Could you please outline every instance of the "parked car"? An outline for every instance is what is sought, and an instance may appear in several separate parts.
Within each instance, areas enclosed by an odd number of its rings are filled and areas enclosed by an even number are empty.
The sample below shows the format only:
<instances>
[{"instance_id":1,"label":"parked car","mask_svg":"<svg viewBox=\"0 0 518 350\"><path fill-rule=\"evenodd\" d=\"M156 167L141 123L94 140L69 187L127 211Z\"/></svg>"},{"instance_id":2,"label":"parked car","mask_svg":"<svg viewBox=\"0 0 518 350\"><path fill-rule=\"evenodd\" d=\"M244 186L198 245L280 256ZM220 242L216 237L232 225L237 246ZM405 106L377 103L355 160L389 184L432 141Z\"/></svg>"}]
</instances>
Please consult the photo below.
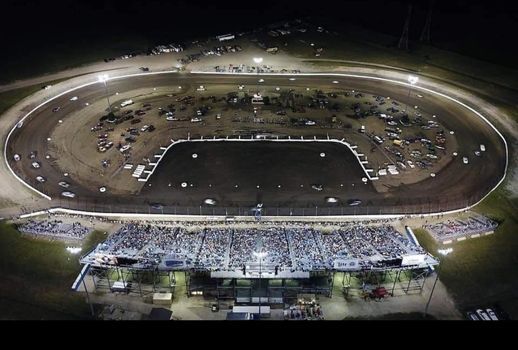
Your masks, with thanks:
<instances>
[{"instance_id":1,"label":"parked car","mask_svg":"<svg viewBox=\"0 0 518 350\"><path fill-rule=\"evenodd\" d=\"M318 191L322 191L323 190L323 186L320 184L314 184L310 187L313 189Z\"/></svg>"},{"instance_id":2,"label":"parked car","mask_svg":"<svg viewBox=\"0 0 518 350\"><path fill-rule=\"evenodd\" d=\"M357 199L349 199L347 202L348 205L351 206L357 206L361 204L362 202L361 200Z\"/></svg>"},{"instance_id":3,"label":"parked car","mask_svg":"<svg viewBox=\"0 0 518 350\"><path fill-rule=\"evenodd\" d=\"M75 193L69 191L65 191L61 193L63 197L64 196L69 198L73 198L75 197Z\"/></svg>"},{"instance_id":4,"label":"parked car","mask_svg":"<svg viewBox=\"0 0 518 350\"><path fill-rule=\"evenodd\" d=\"M468 312L467 315L468 319L474 321L478 321L480 320L478 316L474 313L472 312Z\"/></svg>"},{"instance_id":5,"label":"parked car","mask_svg":"<svg viewBox=\"0 0 518 350\"><path fill-rule=\"evenodd\" d=\"M476 312L476 313L479 317L480 318L485 321L491 321L491 319L487 313L481 309L477 309Z\"/></svg>"},{"instance_id":6,"label":"parked car","mask_svg":"<svg viewBox=\"0 0 518 350\"><path fill-rule=\"evenodd\" d=\"M42 176L37 176L36 179L38 182L43 183L47 180Z\"/></svg>"},{"instance_id":7,"label":"parked car","mask_svg":"<svg viewBox=\"0 0 518 350\"><path fill-rule=\"evenodd\" d=\"M40 168L41 166L39 162L32 162L32 167L36 169Z\"/></svg>"},{"instance_id":8,"label":"parked car","mask_svg":"<svg viewBox=\"0 0 518 350\"><path fill-rule=\"evenodd\" d=\"M130 99L128 100L123 101L120 105L121 107L125 107L134 103L133 100Z\"/></svg>"},{"instance_id":9,"label":"parked car","mask_svg":"<svg viewBox=\"0 0 518 350\"><path fill-rule=\"evenodd\" d=\"M216 203L216 201L214 199L208 198L204 200L204 203L208 205L215 205Z\"/></svg>"},{"instance_id":10,"label":"parked car","mask_svg":"<svg viewBox=\"0 0 518 350\"><path fill-rule=\"evenodd\" d=\"M486 308L486 311L490 319L494 321L498 321L499 320L496 314L492 309L488 308L487 310Z\"/></svg>"},{"instance_id":11,"label":"parked car","mask_svg":"<svg viewBox=\"0 0 518 350\"><path fill-rule=\"evenodd\" d=\"M65 181L62 181L58 183L58 185L64 188L68 188L70 185L69 183Z\"/></svg>"}]
</instances>

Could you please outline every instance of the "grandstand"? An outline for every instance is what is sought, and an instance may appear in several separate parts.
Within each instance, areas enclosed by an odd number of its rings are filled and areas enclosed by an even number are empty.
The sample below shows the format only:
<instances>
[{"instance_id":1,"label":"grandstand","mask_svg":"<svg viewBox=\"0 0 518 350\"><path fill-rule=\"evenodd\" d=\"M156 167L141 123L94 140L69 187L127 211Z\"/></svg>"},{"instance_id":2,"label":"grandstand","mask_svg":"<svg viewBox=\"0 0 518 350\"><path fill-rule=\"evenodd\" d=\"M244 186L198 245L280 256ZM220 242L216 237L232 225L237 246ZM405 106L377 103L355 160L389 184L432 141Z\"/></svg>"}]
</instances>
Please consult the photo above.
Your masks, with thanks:
<instances>
[{"instance_id":1,"label":"grandstand","mask_svg":"<svg viewBox=\"0 0 518 350\"><path fill-rule=\"evenodd\" d=\"M481 215L475 215L460 219L451 219L444 222L440 222L432 224L422 225L426 230L431 233L432 237L437 241L443 244L449 244L456 240L459 241L469 238L474 238L493 233L497 227L498 223Z\"/></svg>"},{"instance_id":2,"label":"grandstand","mask_svg":"<svg viewBox=\"0 0 518 350\"><path fill-rule=\"evenodd\" d=\"M433 259L427 255L421 247L414 244L405 236L389 225L367 226L359 224L349 225L340 225L338 229L325 233L306 224L282 225L263 225L259 228L243 228L228 226L220 228L204 228L197 232L192 231L180 226L162 226L126 224L82 259L82 263L97 266L105 266L107 261L115 265L121 265L117 260L124 259L132 264L141 264L154 266L160 269L200 269L210 271L240 272L244 266L258 262L253 253L264 252L265 256L262 263L267 271L269 267L276 267L278 271L303 272L344 269L343 261L348 261L354 269L368 269L383 268L386 261L403 260L403 256L424 255L423 260L433 264ZM171 260L182 263L177 263L171 268Z\"/></svg>"},{"instance_id":3,"label":"grandstand","mask_svg":"<svg viewBox=\"0 0 518 350\"><path fill-rule=\"evenodd\" d=\"M104 280L105 286L113 290L113 282L121 280L125 283L131 280L139 288L133 291L142 294L141 279L155 281L169 279L169 286L174 285L176 280L175 273L185 273L186 289L190 295L211 295L221 299L230 298L243 301L259 300L254 295L268 295L268 300L280 302L292 292L316 293L331 296L334 274L383 273L401 270L427 270L438 263L435 259L389 224L370 225L359 223L320 223L318 227L307 223L274 223L262 222L245 226L235 223L200 225L195 226L183 223L139 224L133 223L125 224L105 241L81 258L81 263L87 266L97 281ZM153 289L157 288L153 281Z\"/></svg>"},{"instance_id":4,"label":"grandstand","mask_svg":"<svg viewBox=\"0 0 518 350\"><path fill-rule=\"evenodd\" d=\"M48 220L40 221L30 220L19 225L18 229L23 233L55 239L64 240L83 240L87 234L92 231L92 229L84 226L77 222L71 223L67 223L60 220Z\"/></svg>"}]
</instances>

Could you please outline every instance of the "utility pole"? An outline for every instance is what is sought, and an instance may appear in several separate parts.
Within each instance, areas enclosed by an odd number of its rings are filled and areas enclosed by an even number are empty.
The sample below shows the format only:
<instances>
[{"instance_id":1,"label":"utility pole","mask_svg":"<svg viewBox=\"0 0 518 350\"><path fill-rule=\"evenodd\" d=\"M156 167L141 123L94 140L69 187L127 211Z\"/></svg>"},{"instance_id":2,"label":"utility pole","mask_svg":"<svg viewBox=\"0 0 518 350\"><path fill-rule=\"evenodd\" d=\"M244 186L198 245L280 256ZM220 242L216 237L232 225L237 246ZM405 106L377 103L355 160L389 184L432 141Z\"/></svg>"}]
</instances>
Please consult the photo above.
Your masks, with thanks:
<instances>
[{"instance_id":1,"label":"utility pole","mask_svg":"<svg viewBox=\"0 0 518 350\"><path fill-rule=\"evenodd\" d=\"M419 40L422 42L426 43L430 43L431 39L430 38L430 34L432 17L432 13L434 5L435 0L429 0L429 5L426 19L424 27Z\"/></svg>"},{"instance_id":2,"label":"utility pole","mask_svg":"<svg viewBox=\"0 0 518 350\"><path fill-rule=\"evenodd\" d=\"M408 43L409 29L410 21L412 10L412 5L410 2L408 5L408 10L407 15L403 29L403 31L398 44L398 48L408 50Z\"/></svg>"}]
</instances>

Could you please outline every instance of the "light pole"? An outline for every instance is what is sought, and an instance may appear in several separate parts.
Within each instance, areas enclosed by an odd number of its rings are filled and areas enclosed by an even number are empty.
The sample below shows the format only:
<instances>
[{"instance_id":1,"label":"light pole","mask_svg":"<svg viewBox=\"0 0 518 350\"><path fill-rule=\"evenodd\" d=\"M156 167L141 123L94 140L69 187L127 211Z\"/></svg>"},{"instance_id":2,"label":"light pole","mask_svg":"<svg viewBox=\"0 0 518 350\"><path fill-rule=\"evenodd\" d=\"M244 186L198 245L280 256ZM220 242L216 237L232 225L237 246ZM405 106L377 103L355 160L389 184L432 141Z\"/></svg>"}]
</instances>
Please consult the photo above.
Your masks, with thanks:
<instances>
[{"instance_id":1,"label":"light pole","mask_svg":"<svg viewBox=\"0 0 518 350\"><path fill-rule=\"evenodd\" d=\"M112 111L108 93L107 82L108 78L109 78L108 74L100 74L102 75L98 75L98 81L104 84L105 89L105 93L107 100L110 113L112 113Z\"/></svg>"},{"instance_id":2,"label":"light pole","mask_svg":"<svg viewBox=\"0 0 518 350\"><path fill-rule=\"evenodd\" d=\"M254 63L256 63L258 65L263 62L263 58L261 57L254 57L253 59ZM257 71L259 74L259 66L257 66Z\"/></svg>"},{"instance_id":3,"label":"light pole","mask_svg":"<svg viewBox=\"0 0 518 350\"><path fill-rule=\"evenodd\" d=\"M265 252L253 252L254 256L256 256L259 260L259 269L260 267L259 274L259 287L261 290L262 272L262 259L268 254ZM261 295L259 295L259 318L261 318Z\"/></svg>"},{"instance_id":4,"label":"light pole","mask_svg":"<svg viewBox=\"0 0 518 350\"><path fill-rule=\"evenodd\" d=\"M410 98L410 95L412 87L418 82L419 78L418 76L410 75L409 75L407 79L410 84L408 94L408 98ZM408 105L408 101L406 105L405 103L405 115L407 110Z\"/></svg>"},{"instance_id":5,"label":"light pole","mask_svg":"<svg viewBox=\"0 0 518 350\"><path fill-rule=\"evenodd\" d=\"M439 273L441 268L442 263L439 258L439 265L436 272L436 277L426 305L425 307L424 316L426 318L431 300L437 283L439 277Z\"/></svg>"},{"instance_id":6,"label":"light pole","mask_svg":"<svg viewBox=\"0 0 518 350\"><path fill-rule=\"evenodd\" d=\"M263 58L261 57L254 57L253 60L255 64L256 62L257 78L258 78L257 85L257 92L259 95L259 63L260 65L263 61Z\"/></svg>"}]
</instances>

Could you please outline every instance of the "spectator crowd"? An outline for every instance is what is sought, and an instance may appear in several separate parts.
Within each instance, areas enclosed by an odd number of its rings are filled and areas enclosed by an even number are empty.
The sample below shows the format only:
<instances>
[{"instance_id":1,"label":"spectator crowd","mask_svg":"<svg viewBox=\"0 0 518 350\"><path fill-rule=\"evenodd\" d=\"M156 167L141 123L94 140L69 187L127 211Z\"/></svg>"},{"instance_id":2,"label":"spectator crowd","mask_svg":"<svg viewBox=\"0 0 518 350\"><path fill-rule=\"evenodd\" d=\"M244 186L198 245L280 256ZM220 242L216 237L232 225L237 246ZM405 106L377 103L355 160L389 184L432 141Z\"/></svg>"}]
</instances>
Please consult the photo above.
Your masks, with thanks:
<instances>
[{"instance_id":1,"label":"spectator crowd","mask_svg":"<svg viewBox=\"0 0 518 350\"><path fill-rule=\"evenodd\" d=\"M208 227L202 223L182 225L172 223L157 225L129 223L123 226L85 258L91 262L95 260L94 256L105 255L117 258L121 257L159 264L162 260L171 259L185 261L184 266L214 271L237 271L250 264L258 264L260 255L263 267L294 271L309 271L333 269L335 260L356 260L359 266L374 266L381 261L401 258L406 255L425 254L422 248L413 244L410 240L388 223L374 226L360 223L335 223L324 229L326 225L313 226L307 223L292 223L265 225L258 227L247 227L243 225L212 225Z\"/></svg>"},{"instance_id":2,"label":"spectator crowd","mask_svg":"<svg viewBox=\"0 0 518 350\"><path fill-rule=\"evenodd\" d=\"M25 233L53 238L81 240L92 230L82 225L78 222L70 223L66 223L60 220L46 220L40 221L30 220L18 226L20 231Z\"/></svg>"},{"instance_id":3,"label":"spectator crowd","mask_svg":"<svg viewBox=\"0 0 518 350\"><path fill-rule=\"evenodd\" d=\"M465 219L450 220L433 224L423 225L423 227L431 233L435 238L440 240L460 237L465 236L469 236L493 231L498 227L498 223L490 219L480 215L476 216L472 216Z\"/></svg>"}]
</instances>

